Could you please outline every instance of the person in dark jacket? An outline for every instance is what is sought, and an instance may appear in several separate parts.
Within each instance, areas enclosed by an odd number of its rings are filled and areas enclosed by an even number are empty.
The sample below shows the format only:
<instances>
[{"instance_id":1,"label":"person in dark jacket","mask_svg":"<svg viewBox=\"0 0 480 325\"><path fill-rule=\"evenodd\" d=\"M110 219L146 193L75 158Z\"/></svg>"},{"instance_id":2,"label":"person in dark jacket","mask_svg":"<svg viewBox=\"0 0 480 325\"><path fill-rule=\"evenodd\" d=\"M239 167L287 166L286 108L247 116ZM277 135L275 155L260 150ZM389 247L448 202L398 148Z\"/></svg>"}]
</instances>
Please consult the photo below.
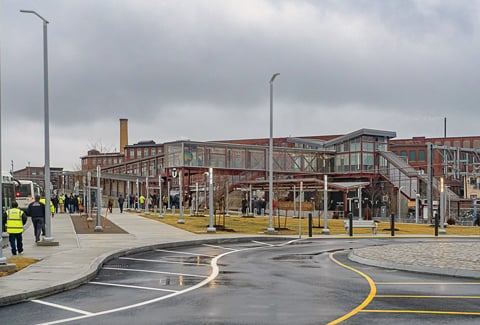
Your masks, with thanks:
<instances>
[{"instance_id":1,"label":"person in dark jacket","mask_svg":"<svg viewBox=\"0 0 480 325\"><path fill-rule=\"evenodd\" d=\"M121 193L118 199L118 202L120 210L120 213L123 213L123 209L124 199L122 195Z\"/></svg>"},{"instance_id":2,"label":"person in dark jacket","mask_svg":"<svg viewBox=\"0 0 480 325\"><path fill-rule=\"evenodd\" d=\"M34 231L35 240L37 243L40 239L40 236L42 232L43 227L45 223L45 205L40 202L40 197L41 196L37 195L35 197L35 201L29 204L27 211L27 213L32 219Z\"/></svg>"}]
</instances>

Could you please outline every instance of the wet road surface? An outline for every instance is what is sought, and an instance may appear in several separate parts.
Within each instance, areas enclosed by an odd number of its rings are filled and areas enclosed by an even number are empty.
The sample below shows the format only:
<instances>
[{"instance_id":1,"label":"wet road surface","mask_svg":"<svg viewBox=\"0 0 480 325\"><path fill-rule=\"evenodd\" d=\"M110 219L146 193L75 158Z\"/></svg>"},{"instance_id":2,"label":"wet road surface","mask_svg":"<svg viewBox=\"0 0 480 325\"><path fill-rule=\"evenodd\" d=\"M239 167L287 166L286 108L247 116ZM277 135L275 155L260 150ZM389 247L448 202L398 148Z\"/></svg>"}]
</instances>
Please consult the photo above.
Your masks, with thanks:
<instances>
[{"instance_id":1,"label":"wet road surface","mask_svg":"<svg viewBox=\"0 0 480 325\"><path fill-rule=\"evenodd\" d=\"M297 241L255 241L216 245L204 245L152 250L118 258L106 263L95 279L79 288L33 301L0 308L0 323L5 324L93 324L292 324L384 324L388 322L395 324L421 323L426 324L478 324L480 320L479 298L480 281L383 269L354 263L346 258L349 249L374 245L385 245L400 240L378 239L308 239Z\"/></svg>"}]
</instances>

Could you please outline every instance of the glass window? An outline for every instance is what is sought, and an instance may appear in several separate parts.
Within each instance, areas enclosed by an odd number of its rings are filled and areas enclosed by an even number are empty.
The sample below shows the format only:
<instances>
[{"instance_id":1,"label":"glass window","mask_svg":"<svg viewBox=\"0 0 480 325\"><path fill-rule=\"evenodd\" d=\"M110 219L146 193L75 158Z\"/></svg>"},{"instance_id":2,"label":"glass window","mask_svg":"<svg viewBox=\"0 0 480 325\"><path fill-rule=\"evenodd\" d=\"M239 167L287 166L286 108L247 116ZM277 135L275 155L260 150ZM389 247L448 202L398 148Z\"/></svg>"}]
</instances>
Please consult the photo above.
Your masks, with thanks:
<instances>
[{"instance_id":1,"label":"glass window","mask_svg":"<svg viewBox=\"0 0 480 325\"><path fill-rule=\"evenodd\" d=\"M368 142L364 142L363 145L363 151L373 152L374 150L374 143Z\"/></svg>"},{"instance_id":2,"label":"glass window","mask_svg":"<svg viewBox=\"0 0 480 325\"><path fill-rule=\"evenodd\" d=\"M421 149L423 150L419 150L418 153L418 161L420 161L424 162L425 160L425 150Z\"/></svg>"},{"instance_id":3,"label":"glass window","mask_svg":"<svg viewBox=\"0 0 480 325\"><path fill-rule=\"evenodd\" d=\"M405 157L406 159L407 155L407 151L405 150L401 150L400 153L400 157Z\"/></svg>"},{"instance_id":4,"label":"glass window","mask_svg":"<svg viewBox=\"0 0 480 325\"><path fill-rule=\"evenodd\" d=\"M349 167L349 155L347 154L339 154L335 156L335 172L341 172L348 171Z\"/></svg>"},{"instance_id":5,"label":"glass window","mask_svg":"<svg viewBox=\"0 0 480 325\"><path fill-rule=\"evenodd\" d=\"M350 158L350 171L359 171L360 157L360 153L358 152L354 152L356 153L351 153Z\"/></svg>"},{"instance_id":6,"label":"glass window","mask_svg":"<svg viewBox=\"0 0 480 325\"><path fill-rule=\"evenodd\" d=\"M410 150L409 153L409 161L415 162L416 160L416 151L414 150Z\"/></svg>"},{"instance_id":7,"label":"glass window","mask_svg":"<svg viewBox=\"0 0 480 325\"><path fill-rule=\"evenodd\" d=\"M134 150L132 147L129 151L129 158L132 158L133 160L134 156Z\"/></svg>"},{"instance_id":8,"label":"glass window","mask_svg":"<svg viewBox=\"0 0 480 325\"><path fill-rule=\"evenodd\" d=\"M380 151L387 151L387 144L385 143L377 143L377 150Z\"/></svg>"},{"instance_id":9,"label":"glass window","mask_svg":"<svg viewBox=\"0 0 480 325\"><path fill-rule=\"evenodd\" d=\"M142 154L141 148L137 148L137 157L135 158L140 158L141 156L141 152Z\"/></svg>"},{"instance_id":10,"label":"glass window","mask_svg":"<svg viewBox=\"0 0 480 325\"><path fill-rule=\"evenodd\" d=\"M360 151L360 142L358 138L354 139L353 138L350 142L350 151Z\"/></svg>"},{"instance_id":11,"label":"glass window","mask_svg":"<svg viewBox=\"0 0 480 325\"><path fill-rule=\"evenodd\" d=\"M149 156L148 153L148 148L144 148L144 157L148 157Z\"/></svg>"},{"instance_id":12,"label":"glass window","mask_svg":"<svg viewBox=\"0 0 480 325\"><path fill-rule=\"evenodd\" d=\"M363 153L362 157L363 161L363 171L370 171L374 169L374 154L372 153Z\"/></svg>"}]
</instances>

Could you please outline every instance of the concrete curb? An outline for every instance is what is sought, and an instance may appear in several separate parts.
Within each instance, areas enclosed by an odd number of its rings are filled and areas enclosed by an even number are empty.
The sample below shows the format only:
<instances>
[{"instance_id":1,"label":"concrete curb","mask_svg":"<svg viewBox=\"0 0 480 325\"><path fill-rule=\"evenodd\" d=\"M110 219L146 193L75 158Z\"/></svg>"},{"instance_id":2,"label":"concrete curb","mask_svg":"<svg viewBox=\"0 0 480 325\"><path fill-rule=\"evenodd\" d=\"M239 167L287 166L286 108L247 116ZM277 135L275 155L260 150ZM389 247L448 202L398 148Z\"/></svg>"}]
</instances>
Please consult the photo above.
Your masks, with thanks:
<instances>
[{"instance_id":1,"label":"concrete curb","mask_svg":"<svg viewBox=\"0 0 480 325\"><path fill-rule=\"evenodd\" d=\"M380 260L370 259L358 256L353 251L348 254L348 259L355 262L366 265L380 267L388 269L393 269L427 274L442 275L480 279L480 272L471 270L460 269L444 268L438 268L423 266L409 265Z\"/></svg>"}]
</instances>

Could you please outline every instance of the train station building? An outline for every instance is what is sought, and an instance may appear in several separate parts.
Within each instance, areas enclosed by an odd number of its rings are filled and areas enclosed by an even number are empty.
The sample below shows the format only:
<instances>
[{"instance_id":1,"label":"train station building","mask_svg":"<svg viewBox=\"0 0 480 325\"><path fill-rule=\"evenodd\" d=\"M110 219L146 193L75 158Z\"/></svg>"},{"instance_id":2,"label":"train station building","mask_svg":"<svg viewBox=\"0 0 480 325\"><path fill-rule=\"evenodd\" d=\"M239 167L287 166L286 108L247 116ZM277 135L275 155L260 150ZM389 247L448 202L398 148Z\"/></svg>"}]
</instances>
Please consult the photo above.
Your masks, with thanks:
<instances>
[{"instance_id":1,"label":"train station building","mask_svg":"<svg viewBox=\"0 0 480 325\"><path fill-rule=\"evenodd\" d=\"M323 191L328 190L328 210L332 217L345 217L348 211L365 218L386 218L392 213L404 219L412 218L413 210L417 207L416 217L428 222L428 197L433 202L429 209L438 209L441 194L444 202L448 202L447 217L459 218L464 210L472 209L475 204L480 183L480 137L428 138L396 139L396 132L371 129L361 129L342 135L323 135L277 138L273 138L273 202L291 201L294 197L310 204L313 210L321 211L325 203ZM239 209L243 199L248 199L249 209L253 211L255 200L271 200L268 190L269 162L269 138L213 141L203 142L187 140L160 143L150 140L128 145L128 121L120 118L120 152L104 153L92 150L81 158L82 171L64 172L65 189L81 188L90 181L93 185L99 167L103 196L112 197L135 195L167 194L181 196L181 203L206 206L207 174L212 167L214 177L216 209Z\"/></svg>"}]
</instances>

